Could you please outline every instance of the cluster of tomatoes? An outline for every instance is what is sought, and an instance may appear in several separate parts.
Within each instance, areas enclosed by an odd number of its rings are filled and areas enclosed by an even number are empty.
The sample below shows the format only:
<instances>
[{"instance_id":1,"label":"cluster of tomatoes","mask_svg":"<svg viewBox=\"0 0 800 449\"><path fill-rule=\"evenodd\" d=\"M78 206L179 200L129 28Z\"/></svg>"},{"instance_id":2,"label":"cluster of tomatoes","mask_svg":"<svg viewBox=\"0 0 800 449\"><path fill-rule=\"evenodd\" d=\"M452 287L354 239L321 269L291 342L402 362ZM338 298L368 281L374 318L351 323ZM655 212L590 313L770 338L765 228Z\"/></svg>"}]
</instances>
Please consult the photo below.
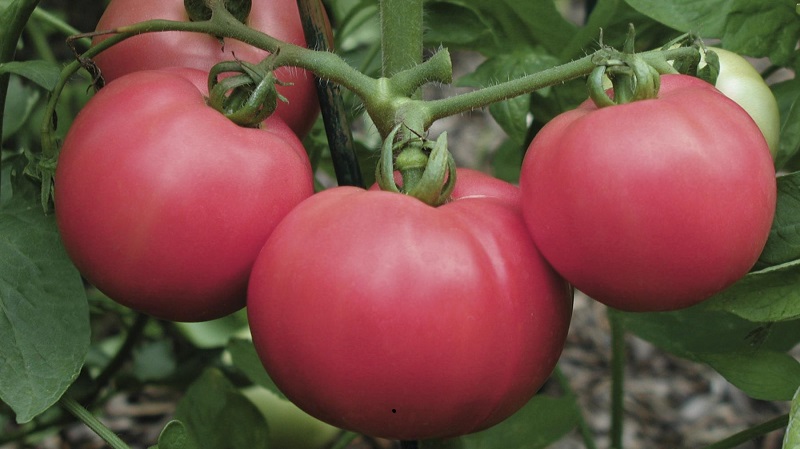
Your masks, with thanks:
<instances>
[{"instance_id":1,"label":"cluster of tomatoes","mask_svg":"<svg viewBox=\"0 0 800 449\"><path fill-rule=\"evenodd\" d=\"M435 208L402 194L339 186L314 194L313 173L301 140L318 113L311 74L294 69L276 74L289 84L278 89L288 100L259 128L238 127L206 104L208 69L219 60L234 58L255 62L266 56L260 50L204 35L166 32L136 36L100 54L95 61L108 83L80 113L66 137L56 173L55 203L58 224L67 251L85 277L113 300L154 316L178 322L215 319L247 306L252 336L265 367L286 396L312 415L340 427L382 437L417 439L453 436L481 430L507 418L531 398L550 375L564 346L572 309L572 285L612 307L634 311L672 310L694 304L725 288L750 270L766 240L775 207L775 175L767 143L749 114L706 82L680 75L663 77L660 98L600 109L589 102L556 118L534 138L523 165L520 188L478 172L460 168L451 201ZM182 1L112 0L98 30L154 18L186 20ZM305 44L295 0L282 0L252 11L248 24L283 40Z\"/></svg>"}]
</instances>

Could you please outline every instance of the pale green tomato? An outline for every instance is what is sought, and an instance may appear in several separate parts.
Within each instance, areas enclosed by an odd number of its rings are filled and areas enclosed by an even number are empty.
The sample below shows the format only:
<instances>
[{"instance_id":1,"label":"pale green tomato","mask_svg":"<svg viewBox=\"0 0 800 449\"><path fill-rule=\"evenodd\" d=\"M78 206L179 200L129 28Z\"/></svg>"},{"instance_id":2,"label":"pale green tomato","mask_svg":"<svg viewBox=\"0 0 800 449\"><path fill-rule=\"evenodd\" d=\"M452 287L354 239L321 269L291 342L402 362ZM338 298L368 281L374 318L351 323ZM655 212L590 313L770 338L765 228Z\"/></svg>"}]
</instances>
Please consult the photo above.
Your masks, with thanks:
<instances>
[{"instance_id":1,"label":"pale green tomato","mask_svg":"<svg viewBox=\"0 0 800 449\"><path fill-rule=\"evenodd\" d=\"M778 149L780 133L780 117L776 100L771 90L759 73L748 60L733 52L718 48L708 48L719 56L720 66L720 72L715 87L738 104L749 113L761 130L768 144L771 153L774 158Z\"/></svg>"}]
</instances>

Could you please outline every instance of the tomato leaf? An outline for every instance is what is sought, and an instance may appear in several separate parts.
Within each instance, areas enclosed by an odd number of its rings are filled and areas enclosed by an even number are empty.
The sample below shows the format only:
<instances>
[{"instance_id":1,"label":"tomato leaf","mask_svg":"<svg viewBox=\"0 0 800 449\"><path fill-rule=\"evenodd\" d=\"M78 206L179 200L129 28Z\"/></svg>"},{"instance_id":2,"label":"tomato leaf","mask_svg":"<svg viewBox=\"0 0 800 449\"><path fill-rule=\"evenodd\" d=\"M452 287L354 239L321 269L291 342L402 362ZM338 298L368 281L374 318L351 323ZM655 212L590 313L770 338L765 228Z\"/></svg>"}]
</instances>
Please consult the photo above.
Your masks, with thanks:
<instances>
[{"instance_id":1,"label":"tomato leaf","mask_svg":"<svg viewBox=\"0 0 800 449\"><path fill-rule=\"evenodd\" d=\"M663 349L676 355L697 362L707 364L716 370L730 382L752 397L760 399L779 398L774 400L787 400L787 390L790 397L800 380L800 364L786 353L800 342L800 326L798 321L761 324L748 321L730 313L711 309L701 305L675 312L653 313L626 313L615 311L610 312L618 315L627 330Z\"/></svg>"},{"instance_id":2,"label":"tomato leaf","mask_svg":"<svg viewBox=\"0 0 800 449\"><path fill-rule=\"evenodd\" d=\"M721 36L724 48L743 54L759 57L767 56L771 58L772 62L779 65L787 64L793 56L800 31L800 22L796 15L796 0L779 0L768 2L755 2L751 0L734 0L726 22L724 35Z\"/></svg>"},{"instance_id":3,"label":"tomato leaf","mask_svg":"<svg viewBox=\"0 0 800 449\"><path fill-rule=\"evenodd\" d=\"M42 60L33 60L29 61L15 61L4 63L0 63L0 75L9 73L18 75L35 83L49 91L54 89L60 77L60 67L58 64Z\"/></svg>"},{"instance_id":4,"label":"tomato leaf","mask_svg":"<svg viewBox=\"0 0 800 449\"><path fill-rule=\"evenodd\" d=\"M198 447L191 439L185 425L180 421L174 420L167 423L167 424L162 430L158 439L158 445L150 449L193 449Z\"/></svg>"},{"instance_id":5,"label":"tomato leaf","mask_svg":"<svg viewBox=\"0 0 800 449\"><path fill-rule=\"evenodd\" d=\"M430 11L434 16L427 17L428 23L436 23L436 28L446 23L454 24L462 23L471 27L456 33L453 26L448 26L441 31L433 31L425 38L429 44L440 45L456 48L468 41L472 50L477 50L487 55L512 48L542 46L554 55L563 49L563 43L567 41L574 35L576 27L561 16L553 2L522 2L510 0L499 0L488 2L481 0L437 0L426 2L426 14ZM475 38L469 39L464 32L472 33Z\"/></svg>"},{"instance_id":6,"label":"tomato leaf","mask_svg":"<svg viewBox=\"0 0 800 449\"><path fill-rule=\"evenodd\" d=\"M780 143L778 153L776 156L776 167L781 168L785 166L800 150L800 80L794 79L773 85L772 89L778 103L781 119L781 124Z\"/></svg>"},{"instance_id":7,"label":"tomato leaf","mask_svg":"<svg viewBox=\"0 0 800 449\"><path fill-rule=\"evenodd\" d=\"M791 174L777 177L777 183L778 195L775 222L770 234L770 240L761 258L767 266L771 266L797 259L800 259L800 171Z\"/></svg>"},{"instance_id":8,"label":"tomato leaf","mask_svg":"<svg viewBox=\"0 0 800 449\"><path fill-rule=\"evenodd\" d=\"M219 371L212 368L204 372L188 389L185 395L178 404L174 417L184 424L192 445L187 447L202 447L206 449L251 449L266 448L268 435L267 424L263 416L253 404L237 390L229 380Z\"/></svg>"},{"instance_id":9,"label":"tomato leaf","mask_svg":"<svg viewBox=\"0 0 800 449\"><path fill-rule=\"evenodd\" d=\"M15 191L13 197L0 207L0 316L0 388L0 399L15 411L17 421L21 423L29 421L55 403L78 376L89 348L90 327L89 322L88 303L80 276L64 251L52 216L45 216L32 195L22 195L22 191Z\"/></svg>"},{"instance_id":10,"label":"tomato leaf","mask_svg":"<svg viewBox=\"0 0 800 449\"><path fill-rule=\"evenodd\" d=\"M800 30L800 24L795 13L796 5L795 0L779 0L768 2L760 2L749 0L678 0L667 2L659 0L625 0L633 7L642 13L680 31L697 33L704 38L721 38L724 48L740 53L756 57L769 56L775 64L783 65L791 60Z\"/></svg>"},{"instance_id":11,"label":"tomato leaf","mask_svg":"<svg viewBox=\"0 0 800 449\"><path fill-rule=\"evenodd\" d=\"M677 0L666 2L662 0L625 0L629 5L655 20L665 24L680 31L687 32L691 31L699 33L702 37L719 37L724 31L727 14L731 6L731 0L707 0L703 1L689 0Z\"/></svg>"},{"instance_id":12,"label":"tomato leaf","mask_svg":"<svg viewBox=\"0 0 800 449\"><path fill-rule=\"evenodd\" d=\"M800 384L800 363L788 354L769 351L761 351L757 352L722 354L707 354L702 357L705 362L717 371L730 382L753 398L762 400L775 401L787 401L791 399Z\"/></svg>"},{"instance_id":13,"label":"tomato leaf","mask_svg":"<svg viewBox=\"0 0 800 449\"><path fill-rule=\"evenodd\" d=\"M257 385L263 386L281 398L286 399L285 395L281 392L269 376L259 358L252 341L241 339L232 339L227 348L232 357L233 363L250 381Z\"/></svg>"},{"instance_id":14,"label":"tomato leaf","mask_svg":"<svg viewBox=\"0 0 800 449\"><path fill-rule=\"evenodd\" d=\"M799 387L793 398L787 428L784 436L783 447L785 449L796 449L800 448L800 389Z\"/></svg>"},{"instance_id":15,"label":"tomato leaf","mask_svg":"<svg viewBox=\"0 0 800 449\"><path fill-rule=\"evenodd\" d=\"M451 49L466 48L476 49L483 48L489 51L499 46L499 40L492 23L479 9L463 2L449 1L432 1L425 5L425 20L429 23L437 25L427 29L424 38L429 46L445 46Z\"/></svg>"},{"instance_id":16,"label":"tomato leaf","mask_svg":"<svg viewBox=\"0 0 800 449\"><path fill-rule=\"evenodd\" d=\"M784 352L791 350L800 340L800 326L796 320L776 323L755 323L724 311L709 309L703 303L690 308L673 312L638 313L612 312L619 315L625 327L629 331L661 348L678 356L700 362L706 354L742 353L755 350L775 351Z\"/></svg>"},{"instance_id":17,"label":"tomato leaf","mask_svg":"<svg viewBox=\"0 0 800 449\"><path fill-rule=\"evenodd\" d=\"M503 422L484 431L460 437L462 449L535 449L544 448L555 442L576 427L580 418L580 411L574 397L569 396L555 397L537 395L532 399L519 411Z\"/></svg>"},{"instance_id":18,"label":"tomato leaf","mask_svg":"<svg viewBox=\"0 0 800 449\"><path fill-rule=\"evenodd\" d=\"M800 282L800 259L796 261L750 273L731 287L709 299L703 306L711 309L728 311L753 322L769 322L786 321L800 319Z\"/></svg>"}]
</instances>

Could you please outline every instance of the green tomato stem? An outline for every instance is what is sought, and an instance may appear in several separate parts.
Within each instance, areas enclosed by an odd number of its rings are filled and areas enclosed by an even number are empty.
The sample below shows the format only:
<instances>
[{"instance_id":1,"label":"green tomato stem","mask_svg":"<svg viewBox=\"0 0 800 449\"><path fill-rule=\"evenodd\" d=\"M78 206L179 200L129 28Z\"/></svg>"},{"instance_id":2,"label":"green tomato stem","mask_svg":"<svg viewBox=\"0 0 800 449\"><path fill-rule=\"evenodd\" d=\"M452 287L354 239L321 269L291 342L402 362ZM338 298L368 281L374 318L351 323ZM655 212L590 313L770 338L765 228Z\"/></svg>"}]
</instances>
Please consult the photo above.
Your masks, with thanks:
<instances>
[{"instance_id":1,"label":"green tomato stem","mask_svg":"<svg viewBox=\"0 0 800 449\"><path fill-rule=\"evenodd\" d=\"M85 408L73 399L67 396L63 396L59 401L62 406L91 429L114 449L130 449L130 447L116 435L116 434L103 424Z\"/></svg>"},{"instance_id":2,"label":"green tomato stem","mask_svg":"<svg viewBox=\"0 0 800 449\"><path fill-rule=\"evenodd\" d=\"M338 184L351 186L364 187L364 182L357 157L354 142L346 108L344 104L338 84L323 82L316 77L316 87L334 169ZM298 6L301 16L306 40L308 47L331 52L333 48L332 36L326 32L326 20L323 6L319 0L297 0Z\"/></svg>"},{"instance_id":3,"label":"green tomato stem","mask_svg":"<svg viewBox=\"0 0 800 449\"><path fill-rule=\"evenodd\" d=\"M611 362L612 372L611 399L611 421L610 436L611 442L610 447L613 449L623 449L623 443L624 399L624 377L626 348L625 347L625 327L620 317L615 313L609 309L608 316L611 328L612 348Z\"/></svg>"},{"instance_id":4,"label":"green tomato stem","mask_svg":"<svg viewBox=\"0 0 800 449\"><path fill-rule=\"evenodd\" d=\"M731 449L739 446L747 442L787 426L789 422L789 415L785 414L750 428L737 433L729 437L707 446L702 449Z\"/></svg>"},{"instance_id":5,"label":"green tomato stem","mask_svg":"<svg viewBox=\"0 0 800 449\"><path fill-rule=\"evenodd\" d=\"M596 67L592 60L593 54L574 61L513 80L477 90L443 99L426 102L423 107L428 111L427 125L441 118L466 112L483 107L546 87L562 83L566 81L588 75Z\"/></svg>"},{"instance_id":6,"label":"green tomato stem","mask_svg":"<svg viewBox=\"0 0 800 449\"><path fill-rule=\"evenodd\" d=\"M422 44L423 32L423 0L380 0L381 45L382 51L382 73L384 77L390 77L404 70L414 67L422 62L423 48Z\"/></svg>"},{"instance_id":7,"label":"green tomato stem","mask_svg":"<svg viewBox=\"0 0 800 449\"><path fill-rule=\"evenodd\" d=\"M39 0L29 0L27 1L18 1L12 3L1 11L3 17L0 21L4 26L0 28L0 64L12 61L14 58L18 41L29 19L39 2ZM10 76L8 73L0 75L0 133L3 128L5 106ZM2 173L2 167L0 164L0 177Z\"/></svg>"}]
</instances>

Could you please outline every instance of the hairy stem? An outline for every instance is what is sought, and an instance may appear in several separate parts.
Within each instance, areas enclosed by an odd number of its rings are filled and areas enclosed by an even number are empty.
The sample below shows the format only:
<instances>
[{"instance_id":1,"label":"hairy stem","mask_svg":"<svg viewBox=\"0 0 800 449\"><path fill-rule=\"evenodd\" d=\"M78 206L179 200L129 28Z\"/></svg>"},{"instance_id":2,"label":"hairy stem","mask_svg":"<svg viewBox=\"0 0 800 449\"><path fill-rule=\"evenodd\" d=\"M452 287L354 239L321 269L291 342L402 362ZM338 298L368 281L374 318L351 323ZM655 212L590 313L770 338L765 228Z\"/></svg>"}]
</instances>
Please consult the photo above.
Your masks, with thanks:
<instances>
[{"instance_id":1,"label":"hairy stem","mask_svg":"<svg viewBox=\"0 0 800 449\"><path fill-rule=\"evenodd\" d=\"M702 449L731 449L739 446L742 444L772 432L788 425L790 415L786 414L773 419L758 425L742 431L722 440L705 447Z\"/></svg>"},{"instance_id":2,"label":"hairy stem","mask_svg":"<svg viewBox=\"0 0 800 449\"><path fill-rule=\"evenodd\" d=\"M39 0L16 1L1 10L3 17L2 22L4 26L0 28L0 64L12 61L14 58L18 41L29 19L39 2ZM3 129L4 113L8 87L11 75L7 74L0 74L0 134ZM0 176L2 176L2 167L0 164ZM2 182L0 182L0 190L2 187Z\"/></svg>"},{"instance_id":3,"label":"hairy stem","mask_svg":"<svg viewBox=\"0 0 800 449\"><path fill-rule=\"evenodd\" d=\"M608 315L611 327L612 349L611 363L612 367L611 414L611 427L610 431L611 445L611 449L622 449L623 445L624 398L624 391L625 347L625 329L623 324L619 317L609 309Z\"/></svg>"},{"instance_id":4,"label":"hairy stem","mask_svg":"<svg viewBox=\"0 0 800 449\"><path fill-rule=\"evenodd\" d=\"M62 406L91 429L107 443L113 449L129 449L131 448L112 431L101 422L85 408L72 398L64 396L58 401Z\"/></svg>"},{"instance_id":5,"label":"hairy stem","mask_svg":"<svg viewBox=\"0 0 800 449\"><path fill-rule=\"evenodd\" d=\"M422 62L423 12L423 0L380 0L381 43L382 51L382 72L384 77L390 77L399 72L414 67Z\"/></svg>"}]
</instances>

